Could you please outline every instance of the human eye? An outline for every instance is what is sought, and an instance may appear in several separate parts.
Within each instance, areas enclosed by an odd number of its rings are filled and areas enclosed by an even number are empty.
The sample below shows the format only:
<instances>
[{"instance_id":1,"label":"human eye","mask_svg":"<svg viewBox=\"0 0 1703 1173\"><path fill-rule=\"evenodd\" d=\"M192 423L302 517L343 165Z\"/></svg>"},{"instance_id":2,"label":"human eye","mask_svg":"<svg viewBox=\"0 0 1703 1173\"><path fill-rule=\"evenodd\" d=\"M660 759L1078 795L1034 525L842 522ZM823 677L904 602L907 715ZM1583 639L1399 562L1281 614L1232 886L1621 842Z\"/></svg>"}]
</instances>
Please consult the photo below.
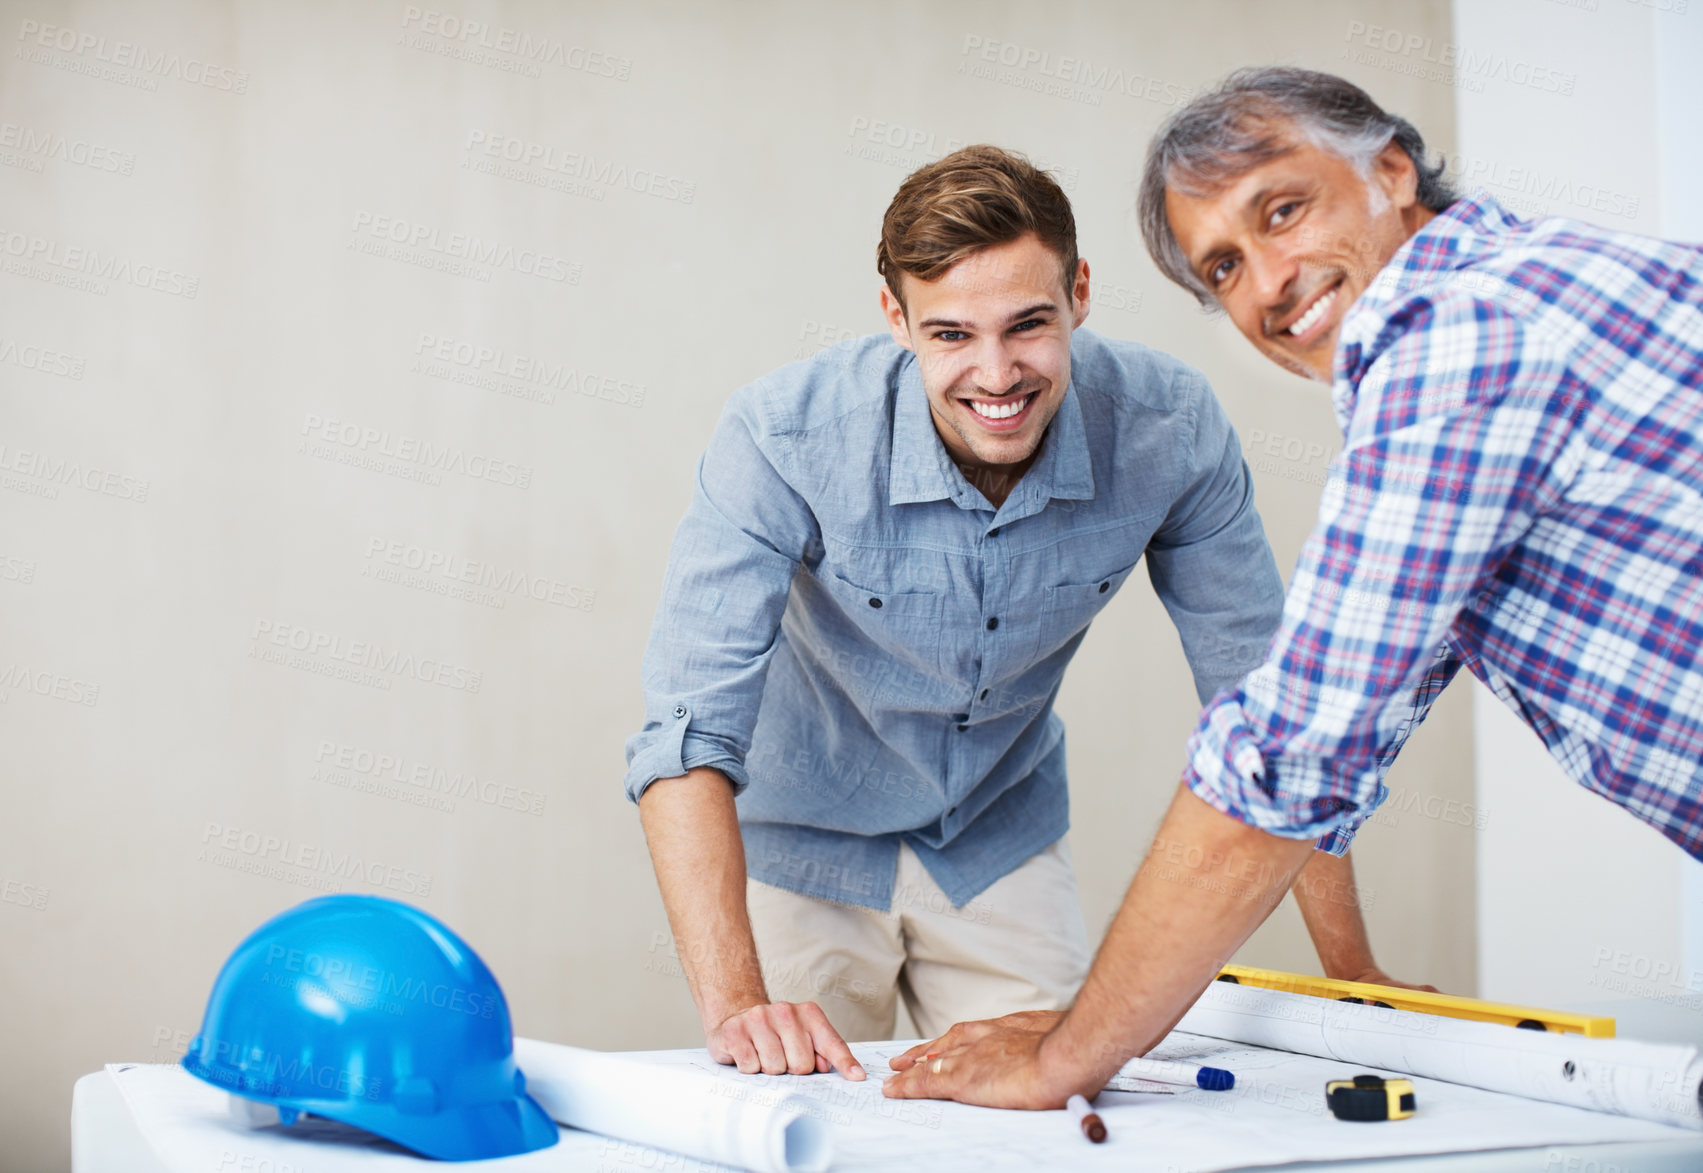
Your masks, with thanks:
<instances>
[{"instance_id":1,"label":"human eye","mask_svg":"<svg viewBox=\"0 0 1703 1173\"><path fill-rule=\"evenodd\" d=\"M1274 228L1287 221L1300 206L1300 201L1290 201L1280 205L1273 210L1270 219L1270 226Z\"/></svg>"},{"instance_id":2,"label":"human eye","mask_svg":"<svg viewBox=\"0 0 1703 1173\"><path fill-rule=\"evenodd\" d=\"M1041 318L1031 318L1019 323L1011 328L1013 332L1026 332L1046 324L1046 320Z\"/></svg>"},{"instance_id":3,"label":"human eye","mask_svg":"<svg viewBox=\"0 0 1703 1173\"><path fill-rule=\"evenodd\" d=\"M959 341L969 336L966 332L957 330L943 330L935 333L934 338L938 341L946 342L950 343Z\"/></svg>"},{"instance_id":4,"label":"human eye","mask_svg":"<svg viewBox=\"0 0 1703 1173\"><path fill-rule=\"evenodd\" d=\"M1235 261L1234 257L1224 257L1213 263L1208 269L1208 282L1215 287L1221 285L1230 275L1234 269Z\"/></svg>"}]
</instances>

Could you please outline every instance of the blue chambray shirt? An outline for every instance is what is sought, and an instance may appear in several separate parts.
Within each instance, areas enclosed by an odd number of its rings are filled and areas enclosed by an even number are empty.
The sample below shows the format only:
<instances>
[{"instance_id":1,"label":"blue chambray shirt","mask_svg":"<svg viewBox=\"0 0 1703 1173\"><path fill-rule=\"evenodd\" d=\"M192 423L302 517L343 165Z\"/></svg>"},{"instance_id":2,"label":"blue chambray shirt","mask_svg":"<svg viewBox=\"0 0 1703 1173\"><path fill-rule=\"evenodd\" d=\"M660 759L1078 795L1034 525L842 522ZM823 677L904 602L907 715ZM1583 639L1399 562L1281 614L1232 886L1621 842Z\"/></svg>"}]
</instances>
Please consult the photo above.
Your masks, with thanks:
<instances>
[{"instance_id":1,"label":"blue chambray shirt","mask_svg":"<svg viewBox=\"0 0 1703 1173\"><path fill-rule=\"evenodd\" d=\"M713 766L733 782L750 877L799 893L884 910L891 906L899 843L908 843L955 906L961 906L1068 830L1064 726L1052 709L1063 675L1089 625L1142 560L1181 637L1202 702L1259 664L1280 618L1284 591L1258 515L1238 439L1203 375L1158 351L1077 329L1072 336L1072 380L1033 463L997 511L959 472L935 430L915 357L882 334L842 344L773 372L733 395L699 464L693 499L677 532L644 662L645 726L628 740L625 790L635 803L652 780ZM1129 648L1128 671L1142 672L1141 648Z\"/></svg>"}]
</instances>

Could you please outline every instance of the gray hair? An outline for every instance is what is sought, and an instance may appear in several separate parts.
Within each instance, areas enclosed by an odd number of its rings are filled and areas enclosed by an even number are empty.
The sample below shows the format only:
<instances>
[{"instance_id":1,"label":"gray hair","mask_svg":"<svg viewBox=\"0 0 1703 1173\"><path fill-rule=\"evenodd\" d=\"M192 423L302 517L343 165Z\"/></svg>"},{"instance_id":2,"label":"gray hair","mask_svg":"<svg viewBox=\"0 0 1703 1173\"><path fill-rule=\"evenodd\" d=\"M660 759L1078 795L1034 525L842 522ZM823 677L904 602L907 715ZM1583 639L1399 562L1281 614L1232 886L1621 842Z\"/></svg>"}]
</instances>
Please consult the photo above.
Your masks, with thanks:
<instances>
[{"instance_id":1,"label":"gray hair","mask_svg":"<svg viewBox=\"0 0 1703 1173\"><path fill-rule=\"evenodd\" d=\"M1332 74L1288 67L1242 68L1168 117L1157 131L1148 151L1138 197L1138 216L1144 241L1159 270L1211 309L1217 301L1190 266L1170 226L1165 205L1167 188L1192 196L1210 195L1255 167L1293 150L1295 135L1348 161L1365 174L1376 156L1394 141L1414 163L1418 179L1417 200L1433 211L1441 211L1459 197L1445 174L1445 161L1428 166L1424 139L1409 121L1384 111L1362 88Z\"/></svg>"}]
</instances>

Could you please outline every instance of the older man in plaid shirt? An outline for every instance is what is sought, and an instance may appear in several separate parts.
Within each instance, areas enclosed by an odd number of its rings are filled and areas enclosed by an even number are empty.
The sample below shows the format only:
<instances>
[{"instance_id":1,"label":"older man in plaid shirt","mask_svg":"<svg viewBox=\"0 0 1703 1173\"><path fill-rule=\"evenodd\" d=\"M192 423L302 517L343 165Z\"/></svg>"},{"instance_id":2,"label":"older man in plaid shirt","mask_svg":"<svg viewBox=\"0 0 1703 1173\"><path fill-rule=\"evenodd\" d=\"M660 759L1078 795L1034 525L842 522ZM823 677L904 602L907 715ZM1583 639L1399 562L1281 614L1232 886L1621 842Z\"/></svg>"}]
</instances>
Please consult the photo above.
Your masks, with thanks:
<instances>
[{"instance_id":1,"label":"older man in plaid shirt","mask_svg":"<svg viewBox=\"0 0 1703 1173\"><path fill-rule=\"evenodd\" d=\"M1329 383L1346 446L1330 469L1317 523L1291 580L1282 623L1262 665L1209 702L1191 739L1180 789L1072 1010L967 1024L897 1060L888 1095L949 1097L994 1106L1059 1107L1071 1092L1095 1092L1126 1058L1154 1046L1275 903L1314 847L1339 853L1386 795L1381 776L1441 690L1463 665L1531 725L1570 775L1703 857L1703 250L1559 219L1520 221L1487 197L1456 199L1416 130L1343 79L1298 69L1243 70L1172 116L1148 153L1140 210L1146 242L1161 270L1208 306L1222 309L1261 352L1292 371Z\"/></svg>"}]
</instances>

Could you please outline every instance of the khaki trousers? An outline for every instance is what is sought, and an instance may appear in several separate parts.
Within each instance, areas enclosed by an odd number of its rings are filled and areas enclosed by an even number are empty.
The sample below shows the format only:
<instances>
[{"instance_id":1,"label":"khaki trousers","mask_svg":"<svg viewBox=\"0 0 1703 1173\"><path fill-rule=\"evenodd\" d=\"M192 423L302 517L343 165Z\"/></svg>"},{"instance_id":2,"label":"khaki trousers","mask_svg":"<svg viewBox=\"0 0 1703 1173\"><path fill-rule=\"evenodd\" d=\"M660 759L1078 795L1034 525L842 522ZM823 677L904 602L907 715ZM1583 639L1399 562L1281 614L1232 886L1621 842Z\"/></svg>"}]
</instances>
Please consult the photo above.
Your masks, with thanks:
<instances>
[{"instance_id":1,"label":"khaki trousers","mask_svg":"<svg viewBox=\"0 0 1703 1173\"><path fill-rule=\"evenodd\" d=\"M1062 837L959 909L954 907L908 846L901 845L891 909L879 911L802 895L748 878L748 909L769 994L775 1001L816 1002L847 1041L891 1039L900 996L921 1037L936 1038L955 1022L996 1017L1019 1010L1066 1008L1085 977L1091 960L1068 847Z\"/></svg>"}]
</instances>

